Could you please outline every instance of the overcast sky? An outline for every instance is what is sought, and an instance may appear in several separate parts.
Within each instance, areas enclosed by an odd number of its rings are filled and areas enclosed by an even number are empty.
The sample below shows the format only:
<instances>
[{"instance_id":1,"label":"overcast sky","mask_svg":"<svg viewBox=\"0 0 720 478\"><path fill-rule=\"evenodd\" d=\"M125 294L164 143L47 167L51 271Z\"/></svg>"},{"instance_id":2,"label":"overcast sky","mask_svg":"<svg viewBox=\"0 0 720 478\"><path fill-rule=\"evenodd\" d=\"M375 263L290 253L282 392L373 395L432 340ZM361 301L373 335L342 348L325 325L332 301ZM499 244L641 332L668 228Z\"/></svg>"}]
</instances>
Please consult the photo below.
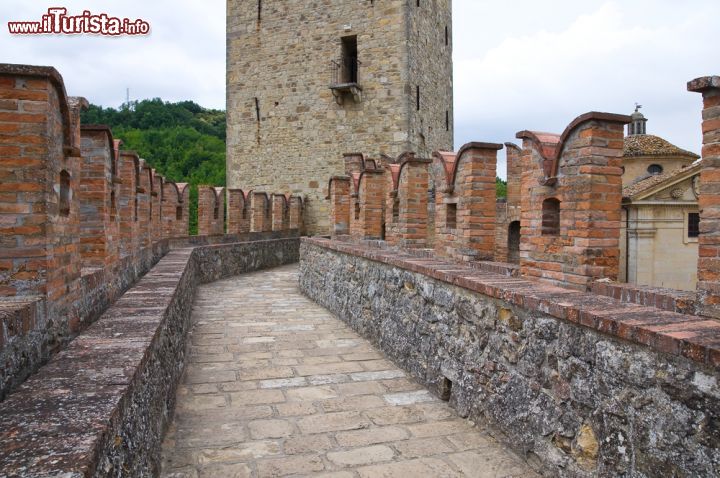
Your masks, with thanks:
<instances>
[{"instance_id":1,"label":"overcast sky","mask_svg":"<svg viewBox=\"0 0 720 478\"><path fill-rule=\"evenodd\" d=\"M642 104L649 120L648 133L660 135L678 146L700 152L700 96L686 92L685 82L698 76L720 74L720 50L718 44L720 0L627 0L623 1L579 0L454 0L455 119L456 148L470 140L499 142L514 141L515 132L525 129L561 132L574 117L591 110L630 114L636 101ZM225 0L139 0L42 2L23 0L1 0L0 61L55 66L64 77L68 94L84 96L92 103L116 107L124 101L127 86L132 100L157 97L170 101L191 99L206 107L225 108ZM84 9L120 17L141 18L151 23L152 32L148 37L38 36L12 37L7 30L7 21L39 19L49 6L63 6L78 14ZM504 177L504 161L498 169Z\"/></svg>"}]
</instances>

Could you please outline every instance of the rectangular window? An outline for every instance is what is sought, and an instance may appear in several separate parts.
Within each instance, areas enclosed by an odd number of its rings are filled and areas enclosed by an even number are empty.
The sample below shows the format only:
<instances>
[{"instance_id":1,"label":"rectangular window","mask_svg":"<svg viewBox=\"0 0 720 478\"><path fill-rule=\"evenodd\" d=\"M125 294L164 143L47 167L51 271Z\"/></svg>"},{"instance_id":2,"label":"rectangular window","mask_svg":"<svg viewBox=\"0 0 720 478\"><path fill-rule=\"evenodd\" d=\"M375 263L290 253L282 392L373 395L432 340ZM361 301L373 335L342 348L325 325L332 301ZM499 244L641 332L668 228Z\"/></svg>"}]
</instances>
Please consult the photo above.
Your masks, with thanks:
<instances>
[{"instance_id":1,"label":"rectangular window","mask_svg":"<svg viewBox=\"0 0 720 478\"><path fill-rule=\"evenodd\" d=\"M420 109L420 85L416 86L416 110L419 111Z\"/></svg>"},{"instance_id":2,"label":"rectangular window","mask_svg":"<svg viewBox=\"0 0 720 478\"><path fill-rule=\"evenodd\" d=\"M445 120L446 126L446 131L449 131L450 129L450 123L449 112L450 111L446 110L446 116Z\"/></svg>"},{"instance_id":3,"label":"rectangular window","mask_svg":"<svg viewBox=\"0 0 720 478\"><path fill-rule=\"evenodd\" d=\"M342 83L358 83L358 53L357 36L341 37L342 48L341 63L341 75Z\"/></svg>"},{"instance_id":4,"label":"rectangular window","mask_svg":"<svg viewBox=\"0 0 720 478\"><path fill-rule=\"evenodd\" d=\"M688 233L687 231L688 238L698 238L700 234L699 226L700 222L700 218L699 213L689 213L688 216Z\"/></svg>"},{"instance_id":5,"label":"rectangular window","mask_svg":"<svg viewBox=\"0 0 720 478\"><path fill-rule=\"evenodd\" d=\"M449 30L448 26L445 26L445 46L448 46L449 44Z\"/></svg>"},{"instance_id":6,"label":"rectangular window","mask_svg":"<svg viewBox=\"0 0 720 478\"><path fill-rule=\"evenodd\" d=\"M456 229L457 225L457 204L447 204L446 215L446 227L449 229Z\"/></svg>"}]
</instances>

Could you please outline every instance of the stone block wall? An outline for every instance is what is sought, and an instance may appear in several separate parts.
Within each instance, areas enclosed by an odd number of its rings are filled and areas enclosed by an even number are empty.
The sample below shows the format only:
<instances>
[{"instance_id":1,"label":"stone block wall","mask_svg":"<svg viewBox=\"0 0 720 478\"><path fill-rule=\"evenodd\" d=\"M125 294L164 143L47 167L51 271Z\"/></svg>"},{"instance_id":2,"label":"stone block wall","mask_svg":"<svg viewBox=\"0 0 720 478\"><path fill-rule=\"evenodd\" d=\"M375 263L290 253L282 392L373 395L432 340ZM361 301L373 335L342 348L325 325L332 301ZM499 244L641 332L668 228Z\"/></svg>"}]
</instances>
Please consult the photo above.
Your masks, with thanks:
<instances>
[{"instance_id":1,"label":"stone block wall","mask_svg":"<svg viewBox=\"0 0 720 478\"><path fill-rule=\"evenodd\" d=\"M523 275L582 290L588 290L592 281L605 278L616 280L618 274L621 202L622 198L621 165L623 150L624 125L631 121L628 116L592 112L576 118L560 136L526 131L519 132L517 136L523 140L523 149L529 150L522 188L524 193L522 204L521 271Z\"/></svg>"},{"instance_id":2,"label":"stone block wall","mask_svg":"<svg viewBox=\"0 0 720 478\"><path fill-rule=\"evenodd\" d=\"M238 234L250 232L250 224L249 201L243 191L239 189L227 189L227 230L228 234Z\"/></svg>"},{"instance_id":3,"label":"stone block wall","mask_svg":"<svg viewBox=\"0 0 720 478\"><path fill-rule=\"evenodd\" d=\"M450 149L453 143L452 40L451 2L447 0L415 3L402 0L383 1L263 3L260 20L256 9L241 3L228 3L227 22L228 50L228 138L227 169L228 187L272 191L287 191L304 196L308 231L312 234L330 234L324 187L329 176L343 174L344 166L337 150L338 143L353 151L366 151L378 156L383 153L394 157L410 149L426 157L435 149ZM349 93L336 98L328 86L331 82L331 62L341 60L343 38L357 37L358 82L362 89L362 101L356 102Z\"/></svg>"},{"instance_id":4,"label":"stone block wall","mask_svg":"<svg viewBox=\"0 0 720 478\"><path fill-rule=\"evenodd\" d=\"M81 131L81 143L82 163L78 197L80 204L80 251L83 267L102 267L111 266L119 260L119 217L117 209L118 195L116 181L116 159L112 134L108 127L101 125L83 125Z\"/></svg>"},{"instance_id":5,"label":"stone block wall","mask_svg":"<svg viewBox=\"0 0 720 478\"><path fill-rule=\"evenodd\" d=\"M441 397L449 391L449 401L459 414L494 430L493 434L538 467L545 476L587 477L602 476L716 476L720 471L717 451L720 441L715 425L720 417L720 349L704 338L720 335L720 322L620 302L616 300L480 270L467 264L431 258L422 259L401 250L375 249L369 246L314 238L304 239L301 246L300 289L377 345L392 360Z\"/></svg>"},{"instance_id":6,"label":"stone block wall","mask_svg":"<svg viewBox=\"0 0 720 478\"><path fill-rule=\"evenodd\" d=\"M170 252L132 288L102 313L101 317L0 404L0 427L4 443L0 450L0 474L10 476L158 476L160 472L160 445L173 412L178 384L182 375L187 351L186 341L195 291L199 284L242 273L298 261L299 239L259 240L251 237L249 242L179 249ZM32 316L34 304L26 302L13 316L19 324ZM1 317L4 303L0 303Z\"/></svg>"}]
</instances>

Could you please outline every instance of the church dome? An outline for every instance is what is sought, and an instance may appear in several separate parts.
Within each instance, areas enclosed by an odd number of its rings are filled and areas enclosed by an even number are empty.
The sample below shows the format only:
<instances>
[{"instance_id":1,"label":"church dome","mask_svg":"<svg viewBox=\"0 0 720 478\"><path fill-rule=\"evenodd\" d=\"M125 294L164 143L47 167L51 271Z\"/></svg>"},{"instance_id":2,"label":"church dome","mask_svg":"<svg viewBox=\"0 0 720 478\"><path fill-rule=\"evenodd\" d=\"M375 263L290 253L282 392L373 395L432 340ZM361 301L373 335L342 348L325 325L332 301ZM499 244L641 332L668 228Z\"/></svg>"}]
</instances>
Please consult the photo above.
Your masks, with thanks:
<instances>
[{"instance_id":1,"label":"church dome","mask_svg":"<svg viewBox=\"0 0 720 478\"><path fill-rule=\"evenodd\" d=\"M688 158L697 159L701 157L696 154L678 147L672 144L663 138L653 135L643 134L626 136L624 140L624 157L657 156L688 157Z\"/></svg>"}]
</instances>

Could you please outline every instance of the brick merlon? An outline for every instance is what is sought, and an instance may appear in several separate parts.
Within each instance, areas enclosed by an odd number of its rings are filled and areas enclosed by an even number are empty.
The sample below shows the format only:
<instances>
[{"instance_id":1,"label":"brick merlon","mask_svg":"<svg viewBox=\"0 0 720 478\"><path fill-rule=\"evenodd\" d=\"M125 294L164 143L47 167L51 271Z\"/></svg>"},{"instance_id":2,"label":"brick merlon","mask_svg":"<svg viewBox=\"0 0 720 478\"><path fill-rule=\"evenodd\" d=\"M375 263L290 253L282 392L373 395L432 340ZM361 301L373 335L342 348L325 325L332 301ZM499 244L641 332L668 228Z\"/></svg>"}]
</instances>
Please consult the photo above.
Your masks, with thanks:
<instances>
[{"instance_id":1,"label":"brick merlon","mask_svg":"<svg viewBox=\"0 0 720 478\"><path fill-rule=\"evenodd\" d=\"M0 75L21 77L23 76L47 79L55 88L58 94L60 110L63 121L63 130L65 154L72 156L79 156L79 145L74 144L74 138L67 94L62 76L54 67L3 63L0 63Z\"/></svg>"},{"instance_id":2,"label":"brick merlon","mask_svg":"<svg viewBox=\"0 0 720 478\"><path fill-rule=\"evenodd\" d=\"M347 181L349 182L351 178L349 176L343 175L334 175L336 176L331 176L331 177L328 182L328 193L325 199L328 200L330 199L330 194L332 186L333 181Z\"/></svg>"},{"instance_id":3,"label":"brick merlon","mask_svg":"<svg viewBox=\"0 0 720 478\"><path fill-rule=\"evenodd\" d=\"M80 128L81 132L101 132L107 135L108 143L110 145L111 159L114 166L114 164L117 158L116 155L115 141L113 137L112 131L108 125L98 124L81 124Z\"/></svg>"},{"instance_id":4,"label":"brick merlon","mask_svg":"<svg viewBox=\"0 0 720 478\"><path fill-rule=\"evenodd\" d=\"M503 149L503 144L498 143L478 142L469 142L461 147L456 154L456 159L453 164L448 184L448 187L454 186L456 180L457 172L460 162L465 153L471 150L476 149L492 151L498 151Z\"/></svg>"},{"instance_id":5,"label":"brick merlon","mask_svg":"<svg viewBox=\"0 0 720 478\"><path fill-rule=\"evenodd\" d=\"M687 83L687 87L688 91L695 92L702 92L711 89L716 88L720 88L720 76L714 76L710 76L700 77L690 81Z\"/></svg>"},{"instance_id":6,"label":"brick merlon","mask_svg":"<svg viewBox=\"0 0 720 478\"><path fill-rule=\"evenodd\" d=\"M548 167L545 172L547 180L556 177L558 173L559 159L564 148L564 144L566 140L574 130L582 124L591 121L599 121L611 123L628 124L632 121L631 116L618 114L601 112L588 112L577 117L569 124L561 135L551 133L537 132L525 130L521 131L516 134L516 138L530 140L535 144L544 160L549 163Z\"/></svg>"}]
</instances>

